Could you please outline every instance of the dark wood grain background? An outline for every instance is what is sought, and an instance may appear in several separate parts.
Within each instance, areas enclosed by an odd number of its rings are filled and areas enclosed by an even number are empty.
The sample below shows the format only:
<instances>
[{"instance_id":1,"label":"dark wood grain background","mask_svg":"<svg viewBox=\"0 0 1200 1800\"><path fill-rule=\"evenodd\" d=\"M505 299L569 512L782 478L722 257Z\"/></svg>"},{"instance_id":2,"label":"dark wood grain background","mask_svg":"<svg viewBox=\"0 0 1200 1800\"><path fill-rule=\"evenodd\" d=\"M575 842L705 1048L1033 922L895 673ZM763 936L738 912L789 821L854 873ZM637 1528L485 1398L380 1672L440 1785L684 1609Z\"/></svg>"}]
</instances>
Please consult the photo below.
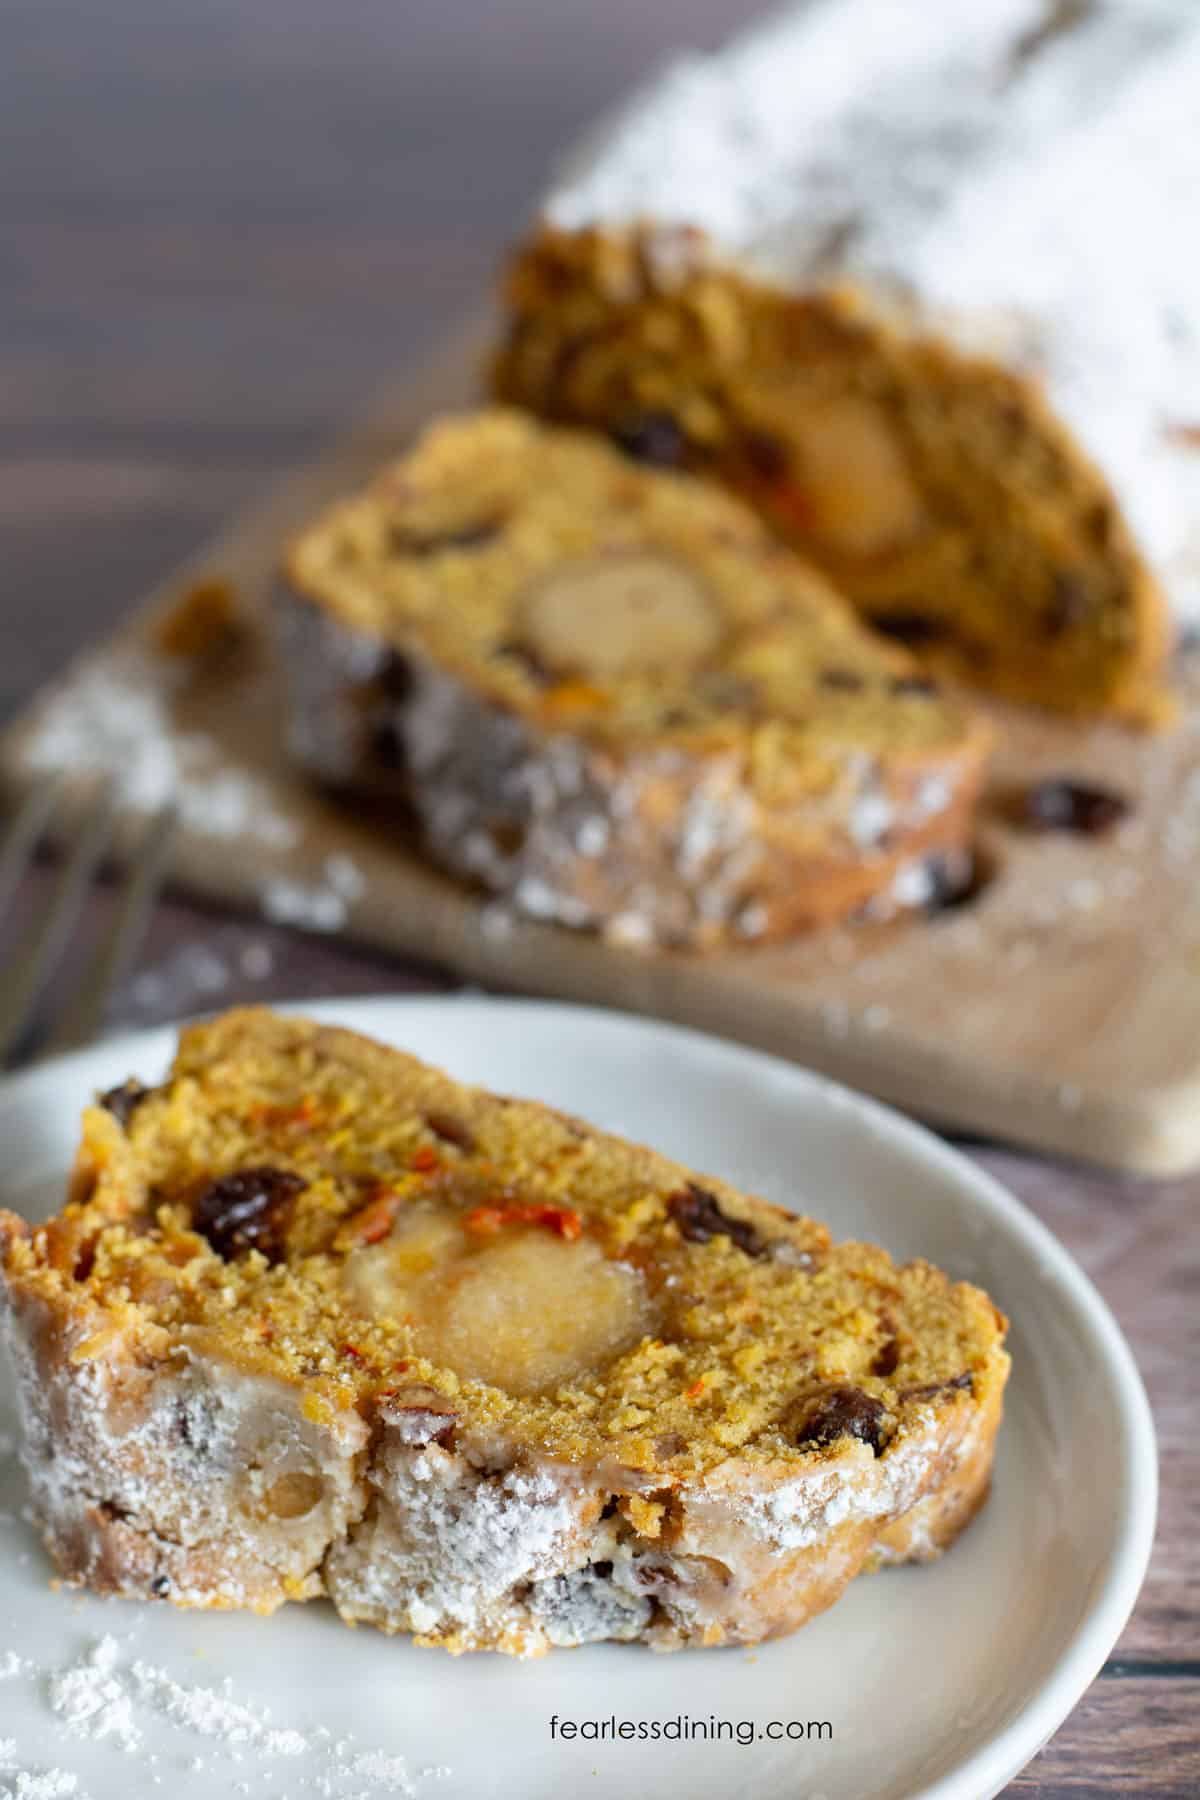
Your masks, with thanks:
<instances>
[{"instance_id":1,"label":"dark wood grain background","mask_svg":"<svg viewBox=\"0 0 1200 1800\"><path fill-rule=\"evenodd\" d=\"M116 0L97 8L52 0L0 0L0 535L3 551L0 718L252 493L313 449L371 397L372 386L478 299L555 151L584 120L654 69L673 43L713 44L757 9L742 0L353 0L349 6L298 0ZM1094 1175L985 1146L970 1153L1010 1184L1084 1262L1128 1331L1152 1394L1163 1452L1160 1536L1146 1590L1113 1660L1072 1717L1010 1792L1050 1800L1120 1795L1193 1800L1200 1794L1200 1353L1200 1179L1157 1185ZM228 920L174 898L158 910L139 972L119 998L115 1023L146 1023L224 1000L449 986L448 976L250 921ZM97 896L79 951L103 922L104 894ZM21 911L36 909L44 873L28 884Z\"/></svg>"}]
</instances>

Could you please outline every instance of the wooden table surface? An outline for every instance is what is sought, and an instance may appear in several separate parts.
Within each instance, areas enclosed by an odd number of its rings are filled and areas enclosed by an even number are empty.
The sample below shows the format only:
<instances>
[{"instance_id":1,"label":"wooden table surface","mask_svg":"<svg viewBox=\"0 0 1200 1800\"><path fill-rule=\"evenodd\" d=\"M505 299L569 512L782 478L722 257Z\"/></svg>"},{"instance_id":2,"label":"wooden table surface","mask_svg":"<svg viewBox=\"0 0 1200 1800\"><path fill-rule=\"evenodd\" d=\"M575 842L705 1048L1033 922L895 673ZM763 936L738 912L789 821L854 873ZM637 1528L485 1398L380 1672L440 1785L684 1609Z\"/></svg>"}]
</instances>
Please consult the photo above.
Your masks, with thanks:
<instances>
[{"instance_id":1,"label":"wooden table surface","mask_svg":"<svg viewBox=\"0 0 1200 1800\"><path fill-rule=\"evenodd\" d=\"M239 0L114 0L105 8L54 8L39 0L2 0L0 10L0 528L5 544L0 719L257 488L310 452L370 398L372 386L478 297L557 145L683 39L710 45L756 10L747 0L445 0L404 7L381 0L341 8L304 0L247 7ZM1200 1177L1156 1184L1106 1177L986 1145L967 1152L1009 1184L1082 1260L1128 1332L1154 1403L1162 1454L1161 1524L1150 1575L1134 1617L1104 1673L1053 1741L1008 1791L1045 1800L1117 1795L1179 1800L1200 1795L1200 1238L1196 1225ZM157 910L139 969L117 1001L114 1024L144 1024L225 1001L450 987L450 976L251 921L226 919L173 898ZM104 894L95 899L79 951L103 924ZM37 908L45 872L28 882L21 911Z\"/></svg>"}]
</instances>

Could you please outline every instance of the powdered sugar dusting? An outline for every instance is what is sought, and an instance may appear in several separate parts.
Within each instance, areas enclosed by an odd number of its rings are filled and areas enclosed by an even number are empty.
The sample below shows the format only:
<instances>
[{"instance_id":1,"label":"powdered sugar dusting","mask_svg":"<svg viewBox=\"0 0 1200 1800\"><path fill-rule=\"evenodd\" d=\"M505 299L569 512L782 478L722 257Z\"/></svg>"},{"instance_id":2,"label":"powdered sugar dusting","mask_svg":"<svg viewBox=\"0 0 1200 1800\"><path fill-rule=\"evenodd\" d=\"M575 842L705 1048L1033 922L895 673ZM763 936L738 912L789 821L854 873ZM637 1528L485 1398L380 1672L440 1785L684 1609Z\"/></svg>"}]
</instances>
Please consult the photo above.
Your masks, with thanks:
<instances>
[{"instance_id":1,"label":"powdered sugar dusting","mask_svg":"<svg viewBox=\"0 0 1200 1800\"><path fill-rule=\"evenodd\" d=\"M703 226L726 249L786 281L861 278L955 334L1045 376L1055 406L1113 480L1137 532L1162 566L1181 612L1200 614L1200 455L1190 437L1200 414L1200 265L1178 235L1200 185L1200 136L1194 122L1200 71L1200 11L1191 0L1097 0L1057 26L1048 0L926 0L915 8L886 0L804 0L711 57L688 56L589 139L569 162L546 210L564 226L645 218Z\"/></svg>"},{"instance_id":2,"label":"powdered sugar dusting","mask_svg":"<svg viewBox=\"0 0 1200 1800\"><path fill-rule=\"evenodd\" d=\"M295 925L318 931L338 931L346 925L353 904L366 891L366 880L357 864L345 853L334 853L324 860L319 881L302 881L286 877L275 877L262 885L261 902L265 916L274 922Z\"/></svg>"},{"instance_id":3,"label":"powdered sugar dusting","mask_svg":"<svg viewBox=\"0 0 1200 1800\"><path fill-rule=\"evenodd\" d=\"M266 1707L233 1695L229 1678L217 1686L191 1685L144 1659L123 1660L121 1643L111 1634L103 1634L65 1664L44 1673L11 1650L0 1652L0 1672L38 1684L64 1738L139 1753L139 1767L150 1768L161 1760L157 1752L146 1753L146 1741L152 1725L172 1727L183 1740L201 1738L211 1746L208 1756L191 1756L183 1766L196 1775L210 1775L214 1756L248 1769L248 1778L234 1784L234 1792L256 1792L276 1760L309 1759L297 1785L332 1800L374 1800L387 1795L411 1800L418 1791L404 1756L362 1743L349 1735L337 1738L323 1725L302 1729L274 1724ZM22 1763L16 1739L0 1739L0 1800L59 1800L60 1795L86 1800L78 1775L67 1769ZM441 1776L449 1771L440 1767L421 1770L418 1779Z\"/></svg>"},{"instance_id":4,"label":"powdered sugar dusting","mask_svg":"<svg viewBox=\"0 0 1200 1800\"><path fill-rule=\"evenodd\" d=\"M132 1664L129 1676L132 1694L159 1716L184 1729L201 1736L218 1738L226 1745L250 1747L268 1756L298 1756L310 1749L310 1739L297 1730L272 1727L264 1713L231 1698L228 1681L222 1689L181 1684L165 1671L139 1659Z\"/></svg>"},{"instance_id":5,"label":"powdered sugar dusting","mask_svg":"<svg viewBox=\"0 0 1200 1800\"><path fill-rule=\"evenodd\" d=\"M134 1751L140 1746L142 1734L133 1717L133 1697L116 1668L119 1651L116 1640L109 1634L97 1641L83 1659L51 1676L48 1683L48 1697L51 1708L72 1733L96 1741L111 1740L123 1750Z\"/></svg>"},{"instance_id":6,"label":"powdered sugar dusting","mask_svg":"<svg viewBox=\"0 0 1200 1800\"><path fill-rule=\"evenodd\" d=\"M185 826L197 834L224 841L253 836L269 849L284 850L294 847L299 835L297 824L280 812L267 785L253 774L223 762L219 745L205 733L180 731L173 721L170 703L181 682L181 673L166 661L140 649L130 649L86 665L53 694L41 712L22 754L28 771L111 776L120 803L135 813L150 813L173 801Z\"/></svg>"}]
</instances>

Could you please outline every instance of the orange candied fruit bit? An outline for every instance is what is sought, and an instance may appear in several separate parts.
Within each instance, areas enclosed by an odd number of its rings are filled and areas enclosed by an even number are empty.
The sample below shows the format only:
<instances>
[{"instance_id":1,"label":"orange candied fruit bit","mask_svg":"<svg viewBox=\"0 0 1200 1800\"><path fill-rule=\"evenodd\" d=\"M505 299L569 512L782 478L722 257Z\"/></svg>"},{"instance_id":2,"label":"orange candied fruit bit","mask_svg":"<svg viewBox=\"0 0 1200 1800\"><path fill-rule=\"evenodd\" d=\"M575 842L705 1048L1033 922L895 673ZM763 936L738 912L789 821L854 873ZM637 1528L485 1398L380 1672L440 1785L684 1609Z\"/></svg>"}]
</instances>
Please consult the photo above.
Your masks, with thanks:
<instances>
[{"instance_id":1,"label":"orange candied fruit bit","mask_svg":"<svg viewBox=\"0 0 1200 1800\"><path fill-rule=\"evenodd\" d=\"M441 1160L433 1146L424 1145L418 1147L411 1158L411 1168L418 1173L431 1173L437 1170L441 1165Z\"/></svg>"},{"instance_id":2,"label":"orange candied fruit bit","mask_svg":"<svg viewBox=\"0 0 1200 1800\"><path fill-rule=\"evenodd\" d=\"M252 1124L268 1128L308 1125L315 1122L321 1111L317 1098L311 1094L303 1097L299 1102L287 1105L268 1103L257 1104L250 1109L249 1119Z\"/></svg>"},{"instance_id":3,"label":"orange candied fruit bit","mask_svg":"<svg viewBox=\"0 0 1200 1800\"><path fill-rule=\"evenodd\" d=\"M549 1230L568 1241L578 1239L583 1232L582 1216L572 1208L536 1203L497 1203L480 1205L470 1209L463 1217L463 1229L480 1236L494 1235L510 1225L529 1224Z\"/></svg>"},{"instance_id":4,"label":"orange candied fruit bit","mask_svg":"<svg viewBox=\"0 0 1200 1800\"><path fill-rule=\"evenodd\" d=\"M337 1234L337 1242L342 1245L355 1243L364 1244L378 1243L390 1233L400 1196L389 1190L383 1189L378 1191L356 1212L344 1221Z\"/></svg>"},{"instance_id":5,"label":"orange candied fruit bit","mask_svg":"<svg viewBox=\"0 0 1200 1800\"><path fill-rule=\"evenodd\" d=\"M611 695L591 683L576 679L558 682L543 695L542 710L553 716L567 715L607 709L612 705Z\"/></svg>"}]
</instances>

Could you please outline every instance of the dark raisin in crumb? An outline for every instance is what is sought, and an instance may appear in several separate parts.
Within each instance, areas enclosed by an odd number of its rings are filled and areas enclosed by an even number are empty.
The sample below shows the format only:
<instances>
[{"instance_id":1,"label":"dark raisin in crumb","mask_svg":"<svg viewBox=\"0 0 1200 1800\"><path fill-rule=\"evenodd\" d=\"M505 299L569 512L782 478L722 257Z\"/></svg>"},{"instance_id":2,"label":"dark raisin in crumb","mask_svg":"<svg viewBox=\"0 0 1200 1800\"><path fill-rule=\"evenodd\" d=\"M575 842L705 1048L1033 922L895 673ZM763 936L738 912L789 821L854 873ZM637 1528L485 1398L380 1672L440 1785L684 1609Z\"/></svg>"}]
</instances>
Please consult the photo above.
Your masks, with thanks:
<instances>
[{"instance_id":1,"label":"dark raisin in crumb","mask_svg":"<svg viewBox=\"0 0 1200 1800\"><path fill-rule=\"evenodd\" d=\"M1035 784L1024 790L1017 815L1018 821L1033 830L1070 832L1086 835L1104 834L1126 816L1131 805L1123 795L1098 785L1078 782L1065 778L1052 778Z\"/></svg>"},{"instance_id":2,"label":"dark raisin in crumb","mask_svg":"<svg viewBox=\"0 0 1200 1800\"><path fill-rule=\"evenodd\" d=\"M819 671L818 681L820 686L830 690L850 692L863 690L865 684L864 677L851 670L836 668L830 668Z\"/></svg>"},{"instance_id":3,"label":"dark raisin in crumb","mask_svg":"<svg viewBox=\"0 0 1200 1800\"><path fill-rule=\"evenodd\" d=\"M677 420L667 411L648 411L630 417L615 428L612 435L617 446L633 459L658 467L674 467L683 463L687 449L687 439Z\"/></svg>"},{"instance_id":4,"label":"dark raisin in crumb","mask_svg":"<svg viewBox=\"0 0 1200 1800\"><path fill-rule=\"evenodd\" d=\"M719 1235L727 1236L733 1244L747 1255L757 1257L765 1254L768 1248L755 1228L746 1221L726 1215L714 1195L697 1183L690 1182L667 1198L667 1208L685 1240L695 1243L704 1243Z\"/></svg>"},{"instance_id":5,"label":"dark raisin in crumb","mask_svg":"<svg viewBox=\"0 0 1200 1800\"><path fill-rule=\"evenodd\" d=\"M787 451L778 438L763 430L750 429L743 434L741 440L742 449L746 463L755 476L768 482L781 480L789 471L789 459Z\"/></svg>"},{"instance_id":6,"label":"dark raisin in crumb","mask_svg":"<svg viewBox=\"0 0 1200 1800\"><path fill-rule=\"evenodd\" d=\"M1089 595L1087 583L1076 571L1059 571L1054 578L1051 597L1042 616L1042 629L1047 637L1056 638L1086 618L1089 608Z\"/></svg>"},{"instance_id":7,"label":"dark raisin in crumb","mask_svg":"<svg viewBox=\"0 0 1200 1800\"><path fill-rule=\"evenodd\" d=\"M940 620L915 610L897 610L873 615L869 621L876 630L905 644L914 645L928 644L944 640L949 635L946 625Z\"/></svg>"},{"instance_id":8,"label":"dark raisin in crumb","mask_svg":"<svg viewBox=\"0 0 1200 1800\"><path fill-rule=\"evenodd\" d=\"M473 1133L464 1121L449 1113L438 1110L429 1110L424 1115L425 1123L434 1135L445 1142L465 1152L471 1152L475 1147L476 1141Z\"/></svg>"},{"instance_id":9,"label":"dark raisin in crumb","mask_svg":"<svg viewBox=\"0 0 1200 1800\"><path fill-rule=\"evenodd\" d=\"M833 1389L821 1397L809 1413L796 1438L798 1446L825 1447L846 1436L852 1436L868 1444L877 1456L883 1446L886 1409L879 1400L854 1387L848 1386Z\"/></svg>"},{"instance_id":10,"label":"dark raisin in crumb","mask_svg":"<svg viewBox=\"0 0 1200 1800\"><path fill-rule=\"evenodd\" d=\"M242 1169L215 1181L202 1194L194 1206L192 1225L226 1261L253 1249L261 1252L271 1262L280 1262L284 1253L286 1232L294 1200L307 1184L303 1178L291 1171L267 1166Z\"/></svg>"},{"instance_id":11,"label":"dark raisin in crumb","mask_svg":"<svg viewBox=\"0 0 1200 1800\"><path fill-rule=\"evenodd\" d=\"M154 1577L151 1583L151 1593L158 1598L166 1598L170 1592L170 1582L166 1575L160 1574Z\"/></svg>"},{"instance_id":12,"label":"dark raisin in crumb","mask_svg":"<svg viewBox=\"0 0 1200 1800\"><path fill-rule=\"evenodd\" d=\"M106 1091L99 1096L99 1105L113 1115L123 1128L127 1128L134 1112L153 1090L134 1078L129 1078L124 1082Z\"/></svg>"},{"instance_id":13,"label":"dark raisin in crumb","mask_svg":"<svg viewBox=\"0 0 1200 1800\"><path fill-rule=\"evenodd\" d=\"M898 1338L893 1336L881 1347L871 1366L871 1373L883 1379L894 1373L900 1361L900 1346Z\"/></svg>"},{"instance_id":14,"label":"dark raisin in crumb","mask_svg":"<svg viewBox=\"0 0 1200 1800\"><path fill-rule=\"evenodd\" d=\"M591 1568L595 1576L601 1579L608 1579L613 1574L613 1564L611 1560L605 1559L592 1563Z\"/></svg>"}]
</instances>

